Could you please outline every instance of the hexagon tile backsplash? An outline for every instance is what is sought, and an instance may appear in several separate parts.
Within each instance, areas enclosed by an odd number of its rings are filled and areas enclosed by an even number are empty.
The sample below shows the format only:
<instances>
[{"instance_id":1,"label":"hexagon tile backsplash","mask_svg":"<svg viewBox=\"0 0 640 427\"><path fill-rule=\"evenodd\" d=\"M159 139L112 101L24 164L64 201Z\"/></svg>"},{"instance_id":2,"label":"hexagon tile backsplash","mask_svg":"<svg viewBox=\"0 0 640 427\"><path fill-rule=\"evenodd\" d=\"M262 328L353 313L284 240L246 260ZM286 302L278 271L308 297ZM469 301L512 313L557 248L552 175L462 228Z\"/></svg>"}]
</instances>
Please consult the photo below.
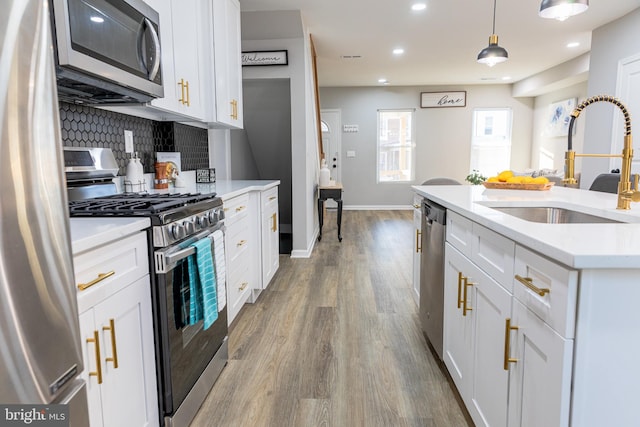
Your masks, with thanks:
<instances>
[{"instance_id":1,"label":"hexagon tile backsplash","mask_svg":"<svg viewBox=\"0 0 640 427\"><path fill-rule=\"evenodd\" d=\"M94 147L111 148L119 166L119 175L124 175L126 166L129 156L125 151L124 130L131 130L133 134L134 151L138 153L144 165L144 173L154 173L155 153L165 151L176 151L181 152L181 164L182 170L191 170L208 167L208 137L207 130L173 122L160 122L136 117L86 106L60 102L59 107L62 141L64 146L81 147Z\"/></svg>"}]
</instances>

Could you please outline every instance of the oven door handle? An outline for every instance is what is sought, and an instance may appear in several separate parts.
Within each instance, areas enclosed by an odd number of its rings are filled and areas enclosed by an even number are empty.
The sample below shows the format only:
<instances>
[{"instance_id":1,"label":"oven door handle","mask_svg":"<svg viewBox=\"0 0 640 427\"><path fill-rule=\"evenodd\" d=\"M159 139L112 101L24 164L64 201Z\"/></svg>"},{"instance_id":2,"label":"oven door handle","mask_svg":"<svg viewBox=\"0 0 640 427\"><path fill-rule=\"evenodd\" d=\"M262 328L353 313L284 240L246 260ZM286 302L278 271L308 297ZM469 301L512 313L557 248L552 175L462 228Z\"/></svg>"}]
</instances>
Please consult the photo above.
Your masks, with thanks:
<instances>
[{"instance_id":1,"label":"oven door handle","mask_svg":"<svg viewBox=\"0 0 640 427\"><path fill-rule=\"evenodd\" d=\"M175 268L177 262L195 253L196 251L195 247L190 246L177 252L169 254L159 251L155 253L155 269L157 274L164 274L169 272Z\"/></svg>"},{"instance_id":2,"label":"oven door handle","mask_svg":"<svg viewBox=\"0 0 640 427\"><path fill-rule=\"evenodd\" d=\"M176 251L157 251L154 253L156 274L166 274L175 268L177 262L197 252L194 246L188 246ZM207 239L213 240L213 235L216 230L224 231L224 226L220 227L217 227L213 230L208 230L194 237L193 242L201 240L206 238Z\"/></svg>"}]
</instances>

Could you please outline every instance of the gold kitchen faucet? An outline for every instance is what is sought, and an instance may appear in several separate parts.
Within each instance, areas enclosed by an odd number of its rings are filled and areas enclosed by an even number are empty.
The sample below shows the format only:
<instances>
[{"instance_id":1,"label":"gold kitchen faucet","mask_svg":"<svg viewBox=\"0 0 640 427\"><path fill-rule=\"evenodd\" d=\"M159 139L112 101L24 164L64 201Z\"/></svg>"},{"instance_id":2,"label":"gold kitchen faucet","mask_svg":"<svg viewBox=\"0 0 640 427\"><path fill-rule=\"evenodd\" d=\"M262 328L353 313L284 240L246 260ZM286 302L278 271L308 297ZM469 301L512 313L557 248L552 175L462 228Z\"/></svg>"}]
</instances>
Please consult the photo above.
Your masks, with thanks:
<instances>
[{"instance_id":1,"label":"gold kitchen faucet","mask_svg":"<svg viewBox=\"0 0 640 427\"><path fill-rule=\"evenodd\" d=\"M567 184L577 184L574 175L575 161L575 157L599 157L622 158L621 174L617 192L618 196L617 209L629 210L631 201L640 202L640 192L638 188L638 176L636 173L633 188L631 184L631 165L633 154L631 128L631 121L629 113L627 109L619 100L614 97L606 95L599 95L588 98L579 104L572 112L568 132L568 147L565 157L565 177L562 181ZM572 132L575 120L580 115L581 111L589 105L601 101L609 102L620 108L624 116L625 126L624 146L621 154L576 154L572 147Z\"/></svg>"}]
</instances>

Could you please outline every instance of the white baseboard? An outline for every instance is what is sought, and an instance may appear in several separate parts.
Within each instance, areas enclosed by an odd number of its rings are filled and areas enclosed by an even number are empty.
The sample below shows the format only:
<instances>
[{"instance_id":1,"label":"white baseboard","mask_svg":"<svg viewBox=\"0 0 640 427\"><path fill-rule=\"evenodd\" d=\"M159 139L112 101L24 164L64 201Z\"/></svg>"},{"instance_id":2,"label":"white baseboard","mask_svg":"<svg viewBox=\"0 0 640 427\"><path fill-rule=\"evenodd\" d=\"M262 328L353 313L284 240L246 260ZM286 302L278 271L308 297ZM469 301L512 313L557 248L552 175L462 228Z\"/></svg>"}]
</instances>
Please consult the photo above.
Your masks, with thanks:
<instances>
[{"instance_id":1,"label":"white baseboard","mask_svg":"<svg viewBox=\"0 0 640 427\"><path fill-rule=\"evenodd\" d=\"M413 209L412 205L345 205L342 210L411 210Z\"/></svg>"}]
</instances>

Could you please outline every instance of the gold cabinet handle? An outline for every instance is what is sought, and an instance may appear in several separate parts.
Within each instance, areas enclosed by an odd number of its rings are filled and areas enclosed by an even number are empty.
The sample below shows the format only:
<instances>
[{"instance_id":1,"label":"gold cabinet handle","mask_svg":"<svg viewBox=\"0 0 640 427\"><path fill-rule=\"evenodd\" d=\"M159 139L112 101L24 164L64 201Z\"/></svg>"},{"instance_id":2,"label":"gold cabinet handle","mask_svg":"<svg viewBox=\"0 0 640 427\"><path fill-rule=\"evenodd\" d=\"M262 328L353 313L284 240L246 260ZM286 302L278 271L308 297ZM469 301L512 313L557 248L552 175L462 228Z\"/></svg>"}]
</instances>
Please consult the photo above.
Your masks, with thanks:
<instances>
[{"instance_id":1,"label":"gold cabinet handle","mask_svg":"<svg viewBox=\"0 0 640 427\"><path fill-rule=\"evenodd\" d=\"M186 105L189 106L190 106L190 93L189 88L189 84L188 80L185 84L186 88L186 96L187 94L186 101Z\"/></svg>"},{"instance_id":2,"label":"gold cabinet handle","mask_svg":"<svg viewBox=\"0 0 640 427\"><path fill-rule=\"evenodd\" d=\"M238 247L245 245L247 242L247 241L243 239L244 240L240 240L236 245Z\"/></svg>"},{"instance_id":3,"label":"gold cabinet handle","mask_svg":"<svg viewBox=\"0 0 640 427\"><path fill-rule=\"evenodd\" d=\"M243 290L247 287L248 283L249 282L243 282L239 288L240 291L245 291Z\"/></svg>"},{"instance_id":4,"label":"gold cabinet handle","mask_svg":"<svg viewBox=\"0 0 640 427\"><path fill-rule=\"evenodd\" d=\"M277 200L277 196L270 196L268 200L271 201L275 200L276 198Z\"/></svg>"},{"instance_id":5,"label":"gold cabinet handle","mask_svg":"<svg viewBox=\"0 0 640 427\"><path fill-rule=\"evenodd\" d=\"M247 208L246 207L246 206L243 205L238 207L234 210L237 212L239 212Z\"/></svg>"},{"instance_id":6,"label":"gold cabinet handle","mask_svg":"<svg viewBox=\"0 0 640 427\"><path fill-rule=\"evenodd\" d=\"M466 278L463 276L461 272L459 272L458 275L458 285L457 304L457 308L460 309L463 301L461 298L462 294L462 290L461 290L463 281L464 282L466 282Z\"/></svg>"},{"instance_id":7,"label":"gold cabinet handle","mask_svg":"<svg viewBox=\"0 0 640 427\"><path fill-rule=\"evenodd\" d=\"M111 318L109 326L103 326L103 331L110 331L111 335L112 357L108 357L104 360L107 362L113 362L114 369L118 369L118 360L116 342L115 322L113 318Z\"/></svg>"},{"instance_id":8,"label":"gold cabinet handle","mask_svg":"<svg viewBox=\"0 0 640 427\"><path fill-rule=\"evenodd\" d=\"M90 287L115 274L115 270L113 270L106 273L99 273L97 277L91 281L87 283L81 283L77 285L78 289L81 291L83 291Z\"/></svg>"},{"instance_id":9,"label":"gold cabinet handle","mask_svg":"<svg viewBox=\"0 0 640 427\"><path fill-rule=\"evenodd\" d=\"M531 290L541 296L543 296L548 293L550 293L550 289L548 288L539 288L533 284L533 279L528 277L523 277L519 275L515 275L516 280L517 280Z\"/></svg>"},{"instance_id":10,"label":"gold cabinet handle","mask_svg":"<svg viewBox=\"0 0 640 427\"><path fill-rule=\"evenodd\" d=\"M475 285L475 283L469 282L466 280L469 278L465 278L464 283L464 290L463 295L464 293L463 300L463 316L466 316L468 311L472 311L472 308L469 308L467 303L468 293L468 288Z\"/></svg>"},{"instance_id":11,"label":"gold cabinet handle","mask_svg":"<svg viewBox=\"0 0 640 427\"><path fill-rule=\"evenodd\" d=\"M417 253L419 253L423 250L422 249L419 245L420 241L421 231L418 229L416 229L415 249L416 254Z\"/></svg>"},{"instance_id":12,"label":"gold cabinet handle","mask_svg":"<svg viewBox=\"0 0 640 427\"><path fill-rule=\"evenodd\" d=\"M95 343L95 350L96 368L96 372L89 372L89 376L96 376L98 384L102 384L102 376L101 359L100 355L99 332L96 330L94 330L94 334L93 338L87 338L86 341L88 343Z\"/></svg>"},{"instance_id":13,"label":"gold cabinet handle","mask_svg":"<svg viewBox=\"0 0 640 427\"><path fill-rule=\"evenodd\" d=\"M504 370L508 370L509 366L507 365L510 363L517 363L518 359L509 357L510 351L510 331L519 329L519 327L511 325L511 319L507 318L505 321L505 334L504 355L503 366Z\"/></svg>"},{"instance_id":14,"label":"gold cabinet handle","mask_svg":"<svg viewBox=\"0 0 640 427\"><path fill-rule=\"evenodd\" d=\"M422 207L418 204L413 204L413 206L415 209L419 209Z\"/></svg>"},{"instance_id":15,"label":"gold cabinet handle","mask_svg":"<svg viewBox=\"0 0 640 427\"><path fill-rule=\"evenodd\" d=\"M178 83L181 89L181 96L178 101L179 102L184 105L185 103L185 83L184 79L180 79L180 80Z\"/></svg>"},{"instance_id":16,"label":"gold cabinet handle","mask_svg":"<svg viewBox=\"0 0 640 427\"><path fill-rule=\"evenodd\" d=\"M272 219L272 231L275 232L277 231L277 218L276 213L273 213L271 217Z\"/></svg>"}]
</instances>

